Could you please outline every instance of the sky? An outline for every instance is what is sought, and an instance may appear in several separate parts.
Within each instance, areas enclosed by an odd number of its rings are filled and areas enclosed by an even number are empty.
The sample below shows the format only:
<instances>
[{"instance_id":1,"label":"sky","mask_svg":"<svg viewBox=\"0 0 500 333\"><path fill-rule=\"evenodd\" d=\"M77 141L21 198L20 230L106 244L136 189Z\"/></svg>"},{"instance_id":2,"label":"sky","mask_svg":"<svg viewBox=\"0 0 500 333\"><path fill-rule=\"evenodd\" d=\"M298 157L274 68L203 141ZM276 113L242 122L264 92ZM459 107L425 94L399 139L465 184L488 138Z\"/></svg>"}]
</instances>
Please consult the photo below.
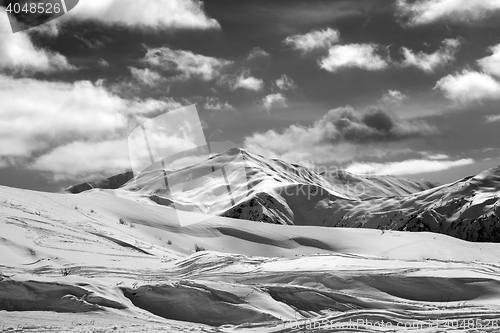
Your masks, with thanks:
<instances>
[{"instance_id":1,"label":"sky","mask_svg":"<svg viewBox=\"0 0 500 333\"><path fill-rule=\"evenodd\" d=\"M446 183L500 165L500 19L500 0L477 1L461 0L248 0L244 1L224 0L80 0L77 6L65 15L40 26L13 34L5 10L0 7L0 185L46 191L59 191L73 184L105 178L132 169L127 138L136 127L158 116L195 103L207 141L226 142L269 158L276 158L314 168L341 168L354 173L377 175L384 174ZM190 148L190 134L176 139L166 133L169 145Z\"/></svg>"}]
</instances>

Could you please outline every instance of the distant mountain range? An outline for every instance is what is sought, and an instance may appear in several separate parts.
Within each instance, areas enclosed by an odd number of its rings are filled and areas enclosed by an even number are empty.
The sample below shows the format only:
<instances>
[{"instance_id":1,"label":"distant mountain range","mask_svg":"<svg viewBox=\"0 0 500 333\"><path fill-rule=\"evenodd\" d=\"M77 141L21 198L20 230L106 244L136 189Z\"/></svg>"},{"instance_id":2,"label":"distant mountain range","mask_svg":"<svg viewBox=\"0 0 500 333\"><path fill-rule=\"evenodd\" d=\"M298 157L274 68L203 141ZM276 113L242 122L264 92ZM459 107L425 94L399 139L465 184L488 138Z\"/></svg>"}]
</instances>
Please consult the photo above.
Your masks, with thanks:
<instances>
[{"instance_id":1,"label":"distant mountain range","mask_svg":"<svg viewBox=\"0 0 500 333\"><path fill-rule=\"evenodd\" d=\"M444 185L389 176L361 176L342 171L317 173L305 167L275 159L268 159L239 148L233 148L196 165L177 170L150 170L135 178L131 172L115 176L99 182L79 184L68 189L72 194L94 189L113 189L123 196L133 198L145 198L160 204L182 210L276 224L363 228L409 231L428 231L445 234L465 240L483 242L500 242L500 167L487 170L475 176L466 178Z\"/></svg>"}]
</instances>

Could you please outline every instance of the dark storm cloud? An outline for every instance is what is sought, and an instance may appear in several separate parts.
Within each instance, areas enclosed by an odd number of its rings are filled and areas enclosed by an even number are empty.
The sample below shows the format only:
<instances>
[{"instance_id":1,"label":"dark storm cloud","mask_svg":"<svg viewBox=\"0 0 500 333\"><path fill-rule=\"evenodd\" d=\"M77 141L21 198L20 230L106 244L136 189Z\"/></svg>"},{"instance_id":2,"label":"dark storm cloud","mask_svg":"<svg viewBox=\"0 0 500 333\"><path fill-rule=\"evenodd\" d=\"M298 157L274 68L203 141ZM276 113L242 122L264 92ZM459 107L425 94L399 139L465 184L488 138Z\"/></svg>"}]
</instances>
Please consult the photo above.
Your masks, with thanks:
<instances>
[{"instance_id":1,"label":"dark storm cloud","mask_svg":"<svg viewBox=\"0 0 500 333\"><path fill-rule=\"evenodd\" d=\"M332 109L325 115L310 126L292 125L281 131L272 130L262 133L255 133L245 139L244 146L251 151L267 156L276 157L289 161L299 161L306 164L312 161L316 163L343 162L353 160L360 155L366 156L372 154L379 156L385 156L400 148L403 140L439 134L437 129L423 121L401 119L389 112L381 109L373 109L366 112L358 111L350 106Z\"/></svg>"},{"instance_id":2,"label":"dark storm cloud","mask_svg":"<svg viewBox=\"0 0 500 333\"><path fill-rule=\"evenodd\" d=\"M314 128L322 129L323 139L328 142L335 143L343 142L366 143L388 141L394 141L427 135L437 134L437 129L423 121L409 120L400 119L392 113L379 108L373 108L366 112L360 112L348 106L341 108L331 110L321 119L315 123Z\"/></svg>"}]
</instances>

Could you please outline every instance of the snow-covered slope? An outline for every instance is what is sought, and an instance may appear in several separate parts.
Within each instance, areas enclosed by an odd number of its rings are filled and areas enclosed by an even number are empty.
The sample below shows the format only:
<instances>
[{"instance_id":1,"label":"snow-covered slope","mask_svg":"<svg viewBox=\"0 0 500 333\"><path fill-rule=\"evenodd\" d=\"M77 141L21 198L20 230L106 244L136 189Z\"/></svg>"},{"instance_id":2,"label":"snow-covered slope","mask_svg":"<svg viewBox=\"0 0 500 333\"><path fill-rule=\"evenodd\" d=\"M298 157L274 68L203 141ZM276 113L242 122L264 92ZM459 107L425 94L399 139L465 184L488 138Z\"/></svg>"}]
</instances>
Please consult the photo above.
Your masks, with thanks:
<instances>
[{"instance_id":1,"label":"snow-covered slope","mask_svg":"<svg viewBox=\"0 0 500 333\"><path fill-rule=\"evenodd\" d=\"M50 332L300 332L305 325L312 325L308 332L401 332L406 325L429 325L430 329L413 332L431 332L454 331L460 322L490 323L484 332L496 332L500 309L500 245L487 243L471 243L447 236L424 232L420 233L309 226L288 226L209 216L202 222L185 226L178 225L178 213L186 220L198 220L197 214L177 211L140 196L123 198L120 191L95 189L77 195L44 193L0 187L0 321L6 331ZM383 321L392 326L378 326Z\"/></svg>"}]
</instances>

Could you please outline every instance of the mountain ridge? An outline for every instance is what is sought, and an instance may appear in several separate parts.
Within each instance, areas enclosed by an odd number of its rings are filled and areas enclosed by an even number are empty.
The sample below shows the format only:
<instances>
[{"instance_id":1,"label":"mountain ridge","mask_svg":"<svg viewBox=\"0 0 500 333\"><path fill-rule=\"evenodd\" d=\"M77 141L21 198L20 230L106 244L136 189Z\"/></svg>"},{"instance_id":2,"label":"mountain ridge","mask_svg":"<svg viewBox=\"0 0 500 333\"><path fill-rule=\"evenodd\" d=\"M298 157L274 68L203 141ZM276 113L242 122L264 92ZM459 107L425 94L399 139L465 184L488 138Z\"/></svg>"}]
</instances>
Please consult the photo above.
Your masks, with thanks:
<instances>
[{"instance_id":1,"label":"mountain ridge","mask_svg":"<svg viewBox=\"0 0 500 333\"><path fill-rule=\"evenodd\" d=\"M298 164L290 163L277 159L268 159L240 148L232 148L195 165L188 166L178 170L151 170L129 180L116 190L116 194L136 200L141 199L187 211L275 224L362 228L409 231L428 231L446 234L469 241L487 241L500 242L500 167L489 169L474 176L466 177L449 184L439 185L433 183L389 176L363 176L337 170L332 174L319 173ZM214 177L214 171L225 169L225 179ZM229 195L219 195L227 188L231 189Z\"/></svg>"}]
</instances>

